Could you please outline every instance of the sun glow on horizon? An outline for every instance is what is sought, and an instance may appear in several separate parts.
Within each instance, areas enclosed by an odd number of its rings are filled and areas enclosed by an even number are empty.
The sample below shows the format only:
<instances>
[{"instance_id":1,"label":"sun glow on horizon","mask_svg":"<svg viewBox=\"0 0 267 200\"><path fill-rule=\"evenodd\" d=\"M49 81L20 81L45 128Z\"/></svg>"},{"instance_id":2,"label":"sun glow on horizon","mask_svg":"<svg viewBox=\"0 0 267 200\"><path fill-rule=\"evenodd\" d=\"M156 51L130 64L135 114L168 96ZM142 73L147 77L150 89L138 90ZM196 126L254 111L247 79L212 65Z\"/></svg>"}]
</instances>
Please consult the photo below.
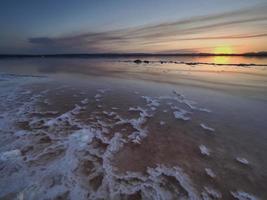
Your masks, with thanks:
<instances>
[{"instance_id":1,"label":"sun glow on horizon","mask_svg":"<svg viewBox=\"0 0 267 200\"><path fill-rule=\"evenodd\" d=\"M216 47L214 50L214 54L233 54L234 52L232 47L230 46L218 46L220 47Z\"/></svg>"}]
</instances>

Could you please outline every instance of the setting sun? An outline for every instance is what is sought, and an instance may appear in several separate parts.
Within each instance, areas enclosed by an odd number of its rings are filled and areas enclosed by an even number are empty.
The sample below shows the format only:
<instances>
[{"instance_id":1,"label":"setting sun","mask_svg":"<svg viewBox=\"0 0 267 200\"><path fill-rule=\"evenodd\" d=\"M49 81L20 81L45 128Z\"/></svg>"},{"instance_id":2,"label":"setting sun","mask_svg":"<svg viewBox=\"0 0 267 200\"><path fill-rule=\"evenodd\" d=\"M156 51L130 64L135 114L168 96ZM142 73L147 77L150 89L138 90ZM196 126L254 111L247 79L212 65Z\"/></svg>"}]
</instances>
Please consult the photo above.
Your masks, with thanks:
<instances>
[{"instance_id":1,"label":"setting sun","mask_svg":"<svg viewBox=\"0 0 267 200\"><path fill-rule=\"evenodd\" d=\"M214 49L214 53L217 54L230 54L234 53L233 50L230 46L219 46L221 47L217 47Z\"/></svg>"}]
</instances>

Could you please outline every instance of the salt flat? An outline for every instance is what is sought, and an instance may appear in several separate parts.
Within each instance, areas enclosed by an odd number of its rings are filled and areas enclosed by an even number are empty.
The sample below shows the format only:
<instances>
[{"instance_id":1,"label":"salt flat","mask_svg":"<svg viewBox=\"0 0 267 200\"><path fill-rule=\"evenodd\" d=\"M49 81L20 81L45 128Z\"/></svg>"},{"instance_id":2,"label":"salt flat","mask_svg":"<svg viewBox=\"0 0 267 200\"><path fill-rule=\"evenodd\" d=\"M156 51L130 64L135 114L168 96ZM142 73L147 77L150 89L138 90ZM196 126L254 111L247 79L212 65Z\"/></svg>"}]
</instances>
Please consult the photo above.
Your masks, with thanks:
<instances>
[{"instance_id":1,"label":"salt flat","mask_svg":"<svg viewBox=\"0 0 267 200\"><path fill-rule=\"evenodd\" d=\"M261 66L246 68L238 66L208 66L204 64L192 67L184 64L154 63L137 65L132 62L119 62L115 60L104 60L55 59L47 60L30 59L26 60L0 60L0 134L0 199L54 199L58 198L83 199L266 199L267 149L266 143L267 90L266 68Z\"/></svg>"}]
</instances>

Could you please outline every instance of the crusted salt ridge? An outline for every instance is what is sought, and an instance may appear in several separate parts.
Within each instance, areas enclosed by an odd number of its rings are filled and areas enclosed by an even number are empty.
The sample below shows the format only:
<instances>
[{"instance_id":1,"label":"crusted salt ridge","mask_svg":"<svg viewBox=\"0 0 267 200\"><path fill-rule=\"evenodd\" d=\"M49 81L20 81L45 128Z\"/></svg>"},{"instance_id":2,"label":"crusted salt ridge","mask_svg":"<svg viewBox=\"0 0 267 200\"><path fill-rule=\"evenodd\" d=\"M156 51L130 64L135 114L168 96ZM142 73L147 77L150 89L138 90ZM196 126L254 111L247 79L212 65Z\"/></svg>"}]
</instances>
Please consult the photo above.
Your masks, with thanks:
<instances>
[{"instance_id":1,"label":"crusted salt ridge","mask_svg":"<svg viewBox=\"0 0 267 200\"><path fill-rule=\"evenodd\" d=\"M94 96L96 102L97 100L97 102L101 101L101 100L104 96L103 95L108 91L110 91L110 89L100 89L96 90L99 92Z\"/></svg>"},{"instance_id":2,"label":"crusted salt ridge","mask_svg":"<svg viewBox=\"0 0 267 200\"><path fill-rule=\"evenodd\" d=\"M7 152L1 152L0 155L0 161L5 161L15 159L17 159L21 157L21 151L18 149L14 149L16 150L5 151Z\"/></svg>"},{"instance_id":3,"label":"crusted salt ridge","mask_svg":"<svg viewBox=\"0 0 267 200\"><path fill-rule=\"evenodd\" d=\"M156 99L163 100L169 100L176 101L178 103L183 104L190 108L191 110L202 111L200 112L205 112L209 113L212 112L210 109L198 107L196 102L193 101L186 98L186 96L177 92L178 91L173 90L173 92L174 96L163 96L155 97ZM169 101L169 105L172 105L171 101L170 103Z\"/></svg>"},{"instance_id":4,"label":"crusted salt ridge","mask_svg":"<svg viewBox=\"0 0 267 200\"><path fill-rule=\"evenodd\" d=\"M97 90L98 92L103 94L109 91L111 91L111 89L109 88L101 88Z\"/></svg>"},{"instance_id":5,"label":"crusted salt ridge","mask_svg":"<svg viewBox=\"0 0 267 200\"><path fill-rule=\"evenodd\" d=\"M91 143L94 137L94 134L89 130L85 128L78 130L74 132L74 133L70 136L77 139L81 141L82 144L80 145L83 145L87 143Z\"/></svg>"},{"instance_id":6,"label":"crusted salt ridge","mask_svg":"<svg viewBox=\"0 0 267 200\"><path fill-rule=\"evenodd\" d=\"M89 102L88 98L86 98L82 100L81 103L84 104L88 104Z\"/></svg>"},{"instance_id":7,"label":"crusted salt ridge","mask_svg":"<svg viewBox=\"0 0 267 200\"><path fill-rule=\"evenodd\" d=\"M197 103L191 100L187 99L185 95L181 94L174 90L173 89L173 94L176 95L177 98L176 99L178 102L183 103L193 110L198 110L204 112L209 112L207 113L213 112L210 109L197 107L196 105Z\"/></svg>"},{"instance_id":8,"label":"crusted salt ridge","mask_svg":"<svg viewBox=\"0 0 267 200\"><path fill-rule=\"evenodd\" d=\"M28 199L44 198L47 195L48 198L57 196L60 192L66 191L66 188L61 187L61 189L57 187L51 194L51 190L50 188L49 192L50 193L44 192L48 190L48 188L41 186L44 184L38 184L39 181L41 183L42 179L46 179L47 174L42 176L38 177L37 184L30 185L20 193L19 194L18 196L22 196ZM62 144L56 145L52 147L44 149L44 151L40 154L35 156L28 159L29 162L37 160L41 157L54 152L58 147L59 146L72 146L76 148L78 147L82 147L88 139L90 140L87 135L84 135L85 131L83 130L78 131L80 132L75 132L71 137L71 141L78 141L79 139L78 135L81 135L81 144L84 144L82 145L69 145L72 143L68 142L63 142ZM85 197L81 199L86 199L86 196L87 192L85 191L81 191L81 188L76 189L72 187L72 191L70 195L71 197L72 195L72 199L75 199L83 197ZM73 159L67 158L63 160L67 161L65 165L60 164L61 162L60 160L56 162L54 166L49 166L48 173L50 175L49 171L53 171L53 168L59 168L63 167L61 170L66 166L70 167L71 171L70 162L71 164ZM75 155L75 153L71 151L68 150L67 152L72 152L68 154L72 155L70 157ZM33 191L37 194L34 196L31 195ZM66 179L66 183L68 184L68 182ZM41 174L43 173L39 173L39 175ZM54 170L57 171L59 170ZM46 193L48 194L43 194ZM40 195L39 197L37 196Z\"/></svg>"},{"instance_id":9,"label":"crusted salt ridge","mask_svg":"<svg viewBox=\"0 0 267 200\"><path fill-rule=\"evenodd\" d=\"M117 116L117 113L112 111L113 112L103 111L103 115L104 114L110 117L115 116Z\"/></svg>"},{"instance_id":10,"label":"crusted salt ridge","mask_svg":"<svg viewBox=\"0 0 267 200\"><path fill-rule=\"evenodd\" d=\"M187 99L184 95L180 94L174 90L173 89L173 94L176 96L162 96L156 97L142 96L142 98L146 100L147 106L153 111L155 111L161 104L161 100L170 100L175 101L178 103L183 104L187 106L192 110L195 110L205 112L212 112L208 109L204 108L202 108L195 106L196 103L192 101ZM172 102L168 102L167 105L169 105L174 112L173 113L175 118L187 121L191 119L189 116L185 116L187 115L191 113L191 112L184 109L182 109L176 106L174 106ZM210 131L212 130L210 129L209 129Z\"/></svg>"},{"instance_id":11,"label":"crusted salt ridge","mask_svg":"<svg viewBox=\"0 0 267 200\"><path fill-rule=\"evenodd\" d=\"M45 96L37 95L28 103L22 104L16 117L24 116L24 120L32 121L34 122L29 124L36 133L41 133L50 137L53 142L41 149L41 152L32 153L28 153L26 163L33 163L34 166L22 164L20 158L16 161L20 166L18 173L12 175L6 178L8 185L12 185L7 190L0 192L0 196L7 193L20 191L17 196L18 198L31 199L53 199L66 194L71 199L123 199L129 195L140 193L142 199L200 199L199 195L192 185L191 181L181 168L177 167L167 167L163 165L159 165L155 168L148 168L146 174L135 172L127 172L124 174L118 174L116 169L112 164L112 158L124 145L130 142L140 142L148 133L144 126L148 118L154 116L148 108L137 107L133 107L128 111L139 111L139 117L132 119L125 119L115 112L104 111L96 113L91 113L97 120L86 125L78 119L78 115L84 111L84 107L76 104L74 108L56 117L46 116L31 116L30 113L40 113L34 103ZM132 133L126 138L118 132L106 137L110 129L118 124L131 124L136 131ZM19 133L19 143L24 143L26 148L29 144L38 146L38 143L30 140L33 131L29 133ZM164 187L169 177L173 177L176 181L171 188ZM41 119L45 122L39 127L49 127L39 132L36 125ZM101 182L96 188L90 183L101 176ZM87 166L90 170L90 174L83 171L84 161L91 163ZM104 118L117 119L116 123L109 124ZM157 107L154 101L147 103L152 107ZM56 156L56 159L48 160L42 160L52 156ZM24 178L23 184L17 181ZM96 145L95 143L100 141L102 145ZM75 127L75 129L70 128L69 126ZM18 186L13 186L14 182Z\"/></svg>"},{"instance_id":12,"label":"crusted salt ridge","mask_svg":"<svg viewBox=\"0 0 267 200\"><path fill-rule=\"evenodd\" d=\"M84 108L76 104L75 104L74 108L71 110L66 112L55 118L51 119L47 121L46 121L45 125L49 127L53 126L57 124L58 125L63 123L67 121L69 124L74 125L73 120L73 116L79 114L79 113L83 108L84 110Z\"/></svg>"},{"instance_id":13,"label":"crusted salt ridge","mask_svg":"<svg viewBox=\"0 0 267 200\"><path fill-rule=\"evenodd\" d=\"M103 157L103 167L107 175L103 177L102 184L99 189L95 192L90 192L90 198L118 199L122 195L120 194L125 194L129 195L141 190L144 198L151 199L166 199L166 192L169 192L163 189L159 190L160 182L164 176L164 175L171 176L175 177L180 185L187 191L188 195L184 193L183 199L199 199L196 193L188 181L189 181L185 175L181 173L181 169L177 168L170 169L163 166L158 167L155 169L148 169L149 177L145 178L139 174L133 174L136 176L130 176L131 173L127 173L126 181L124 183L124 177L114 174L112 165L110 163L113 153L117 152L122 145L126 141L122 139L121 135L117 133L111 140L107 150L102 157ZM137 177L141 181L141 185L137 183L133 185L134 181L130 184L126 183L132 180L136 180ZM170 200L178 194L173 193L169 193ZM77 193L72 191L71 196L76 197ZM109 188L109 193L105 193L105 188ZM80 190L80 198L84 192ZM80 141L84 142L83 136ZM75 145L75 149L77 146L81 147L81 145ZM87 131L78 131L84 133ZM76 142L76 136L70 138L75 138ZM151 192L151 187L153 189Z\"/></svg>"},{"instance_id":14,"label":"crusted salt ridge","mask_svg":"<svg viewBox=\"0 0 267 200\"><path fill-rule=\"evenodd\" d=\"M178 183L182 185L188 193L190 195L185 194L184 199L198 199L197 194L192 187L186 175L182 174L180 169L176 168L172 169L161 166L154 169L149 169L148 172L149 176L147 177L141 174L128 172L124 179L124 175L117 175L114 173L114 169L110 163L113 155L115 153L119 150L125 141L120 134L116 133L110 141L107 149L103 155L96 149L89 145L95 136L94 137L90 131L88 136L88 129L84 129L73 132L73 134L69 136L69 140L62 142L61 147L65 145L67 149L64 157L49 166L45 173L40 172L38 178L17 195L22 196L27 199L46 198L53 198L70 190L69 196L73 199L88 199L86 198L95 199L99 198L110 199L120 199L121 195L130 195L140 191L143 197L147 199L166 199L166 189L159 190L162 179L165 175L169 176L173 176L177 179ZM88 188L86 190L79 186L81 180L75 175L71 171L75 169L79 162L79 154L89 148L90 155L94 155L103 158L103 171L97 163L93 163L98 169L87 178L91 180L100 175L104 175L101 186L95 191ZM58 175L56 174L60 172L66 175L65 182L66 186L63 185L55 186L48 191L48 187L46 184L48 177L46 173ZM32 158L32 162L42 156L53 152L53 148L56 149L57 145L50 149L50 152L47 148L42 154ZM179 193L168 193L172 199ZM109 192L105 191L108 187ZM68 168L64 168L64 166L68 166ZM139 179L139 182L134 181Z\"/></svg>"},{"instance_id":15,"label":"crusted salt ridge","mask_svg":"<svg viewBox=\"0 0 267 200\"><path fill-rule=\"evenodd\" d=\"M239 190L235 192L231 192L231 194L235 199L242 200L260 200L260 199L252 195L242 191Z\"/></svg>"},{"instance_id":16,"label":"crusted salt ridge","mask_svg":"<svg viewBox=\"0 0 267 200\"><path fill-rule=\"evenodd\" d=\"M208 131L213 132L215 131L215 129L210 127L203 123L200 124L200 125L203 129Z\"/></svg>"},{"instance_id":17,"label":"crusted salt ridge","mask_svg":"<svg viewBox=\"0 0 267 200\"><path fill-rule=\"evenodd\" d=\"M242 164L247 165L249 165L249 161L247 159L239 157L237 157L236 160L237 161Z\"/></svg>"},{"instance_id":18,"label":"crusted salt ridge","mask_svg":"<svg viewBox=\"0 0 267 200\"><path fill-rule=\"evenodd\" d=\"M87 135L85 130L81 130L80 132L76 132L69 136L68 140L63 140L58 146L65 147L66 149L64 157L60 158L55 162L50 163L46 171L39 171L39 177L35 177L36 179L32 184L25 188L20 194L26 199L33 199L54 198L62 193L67 192L69 187L72 188L70 194L71 199L80 198L85 200L87 193L82 187L76 187L79 181L73 172L79 163L79 156L78 152L83 151L85 147L86 143L90 143L90 138L88 141L86 138ZM57 185L48 191L48 189L46 185L47 179L53 179L50 174L56 176L61 173L65 178L65 185ZM48 153L54 151L59 147L54 146L50 147L50 151L47 149L41 154L45 155ZM38 159L38 155L36 158L32 158L31 160ZM39 155L40 158L43 155Z\"/></svg>"},{"instance_id":19,"label":"crusted salt ridge","mask_svg":"<svg viewBox=\"0 0 267 200\"><path fill-rule=\"evenodd\" d=\"M98 99L104 97L100 94L96 94L95 97L95 99Z\"/></svg>"},{"instance_id":20,"label":"crusted salt ridge","mask_svg":"<svg viewBox=\"0 0 267 200\"><path fill-rule=\"evenodd\" d=\"M107 128L111 128L118 125L130 124L136 131L132 132L129 136L128 134L128 139L134 143L140 143L142 139L143 138L147 136L147 132L146 128L141 127L146 123L147 119L148 118L152 116L144 109L140 107L135 107L137 108L131 107L130 106L129 111L136 111L140 112L138 118L134 118L130 119L122 118L118 113L114 112L102 111L102 113L108 117L112 118L117 121L115 122L110 124L102 121L101 120L97 120L97 122L102 128L103 126L102 131L108 133L108 132Z\"/></svg>"},{"instance_id":21,"label":"crusted salt ridge","mask_svg":"<svg viewBox=\"0 0 267 200\"><path fill-rule=\"evenodd\" d=\"M35 115L56 115L60 113L57 111L37 111L39 112L33 111L35 112L31 112L30 114Z\"/></svg>"},{"instance_id":22,"label":"crusted salt ridge","mask_svg":"<svg viewBox=\"0 0 267 200\"><path fill-rule=\"evenodd\" d=\"M122 175L115 174L111 168L107 168L110 173L110 180L106 180L108 184L112 185L112 190L110 191L110 195L111 199L120 199L120 194L125 194L129 195L134 194L138 192L141 192L142 199L177 199L175 198L182 199L200 199L197 192L192 186L190 180L184 172L178 167L169 168L163 165L159 165L155 168L147 168L147 175L143 175L143 174L135 172L128 172ZM171 192L167 190L162 186L166 180L167 177L174 177L176 180L178 185L183 188L186 192L180 191L175 191ZM120 182L116 181L120 179Z\"/></svg>"},{"instance_id":23,"label":"crusted salt ridge","mask_svg":"<svg viewBox=\"0 0 267 200\"><path fill-rule=\"evenodd\" d=\"M0 118L2 118L0 121L0 126L3 132L4 130L13 131L14 127L10 124L16 121L24 120L27 113L34 113L34 105L38 100L41 96L42 98L45 93L41 90L40 94L35 94L31 91L27 89L25 90L22 86L33 83L42 83L48 80L48 78L42 77L42 79L38 76L25 75L5 74L0 74L0 79L2 76L6 77L7 83L1 86L0 99L1 99L0 103L0 107L1 111ZM23 97L27 97L24 102L19 99Z\"/></svg>"},{"instance_id":24,"label":"crusted salt ridge","mask_svg":"<svg viewBox=\"0 0 267 200\"><path fill-rule=\"evenodd\" d=\"M215 178L216 176L212 169L208 168L205 168L205 171L208 176L212 178Z\"/></svg>"},{"instance_id":25,"label":"crusted salt ridge","mask_svg":"<svg viewBox=\"0 0 267 200\"><path fill-rule=\"evenodd\" d=\"M0 192L0 196L9 193L10 189L14 190L21 189L20 184L27 184L29 180L25 180L25 177L31 178L28 170L24 170L24 163L21 158L22 158L22 153L20 149L16 149L23 143L27 143L29 141L19 139L29 135L26 131L23 133L18 131L14 125L14 123L25 120L29 120L28 116L31 112L35 112L34 106L37 101L42 97L44 93L36 94L32 93L30 94L28 89L25 93L20 91L25 91L22 86L33 83L42 83L43 79L36 78L36 77L13 76L7 79L8 83L8 87L1 87L1 96L0 107L2 116L4 116L3 120L0 120L1 131L2 133L1 138L8 135L11 139L13 136L18 137L12 139L8 145L2 146L0 148L1 156L3 163L2 163L5 170L1 173ZM13 175L14 170L19 172ZM21 102L21 98L25 99ZM6 147L10 148L7 151Z\"/></svg>"},{"instance_id":26,"label":"crusted salt ridge","mask_svg":"<svg viewBox=\"0 0 267 200\"><path fill-rule=\"evenodd\" d=\"M149 118L153 115L148 114L147 110L142 108L138 106L138 107L135 108L131 107L130 106L129 111L139 111L140 113L138 118L134 119L124 119L120 117L117 117L121 120L115 124L127 124L127 123L131 124L134 129L138 131L136 131L132 132L128 137L133 143L139 143L140 145L142 138L143 138L147 136L147 130L145 126L145 128L141 127L146 123L148 117Z\"/></svg>"},{"instance_id":27,"label":"crusted salt ridge","mask_svg":"<svg viewBox=\"0 0 267 200\"><path fill-rule=\"evenodd\" d=\"M152 111L156 111L157 107L161 106L160 105L160 103L158 99L156 98L151 97L147 96L142 96L142 98L146 100L147 105Z\"/></svg>"},{"instance_id":28,"label":"crusted salt ridge","mask_svg":"<svg viewBox=\"0 0 267 200\"><path fill-rule=\"evenodd\" d=\"M202 193L202 199L205 200L221 199L222 198L222 194L217 190L211 187L209 187L205 186L204 189L204 191Z\"/></svg>"},{"instance_id":29,"label":"crusted salt ridge","mask_svg":"<svg viewBox=\"0 0 267 200\"><path fill-rule=\"evenodd\" d=\"M209 156L210 154L210 150L204 145L200 145L199 148L202 155Z\"/></svg>"},{"instance_id":30,"label":"crusted salt ridge","mask_svg":"<svg viewBox=\"0 0 267 200\"><path fill-rule=\"evenodd\" d=\"M165 125L167 123L165 121L161 121L159 122L161 126Z\"/></svg>"},{"instance_id":31,"label":"crusted salt ridge","mask_svg":"<svg viewBox=\"0 0 267 200\"><path fill-rule=\"evenodd\" d=\"M173 113L175 118L177 119L181 119L185 121L191 120L190 119L190 117L186 116L189 112L186 111L182 109L179 111L174 111Z\"/></svg>"},{"instance_id":32,"label":"crusted salt ridge","mask_svg":"<svg viewBox=\"0 0 267 200\"><path fill-rule=\"evenodd\" d=\"M182 102L190 108L190 109L195 110L196 110L209 113L213 111L209 110L211 109L203 108L195 106L196 104L197 103L191 100L184 99Z\"/></svg>"}]
</instances>

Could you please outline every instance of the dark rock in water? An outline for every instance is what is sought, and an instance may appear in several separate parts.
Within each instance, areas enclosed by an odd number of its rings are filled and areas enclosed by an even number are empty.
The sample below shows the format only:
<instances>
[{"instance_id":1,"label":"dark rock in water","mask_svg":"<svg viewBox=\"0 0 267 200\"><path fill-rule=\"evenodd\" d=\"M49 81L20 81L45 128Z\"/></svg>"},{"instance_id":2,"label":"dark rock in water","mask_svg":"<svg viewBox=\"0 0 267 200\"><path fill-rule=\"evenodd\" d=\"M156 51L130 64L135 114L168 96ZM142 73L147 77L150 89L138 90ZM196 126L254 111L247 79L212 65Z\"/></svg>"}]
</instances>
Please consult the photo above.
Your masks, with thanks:
<instances>
[{"instance_id":1,"label":"dark rock in water","mask_svg":"<svg viewBox=\"0 0 267 200\"><path fill-rule=\"evenodd\" d=\"M190 65L197 65L199 63L190 62L189 63L185 63L185 64Z\"/></svg>"},{"instance_id":2,"label":"dark rock in water","mask_svg":"<svg viewBox=\"0 0 267 200\"><path fill-rule=\"evenodd\" d=\"M142 62L145 62L143 63L149 64L149 61L146 60Z\"/></svg>"},{"instance_id":3,"label":"dark rock in water","mask_svg":"<svg viewBox=\"0 0 267 200\"><path fill-rule=\"evenodd\" d=\"M134 61L134 63L139 64L143 63L142 62L142 61L138 59Z\"/></svg>"}]
</instances>

